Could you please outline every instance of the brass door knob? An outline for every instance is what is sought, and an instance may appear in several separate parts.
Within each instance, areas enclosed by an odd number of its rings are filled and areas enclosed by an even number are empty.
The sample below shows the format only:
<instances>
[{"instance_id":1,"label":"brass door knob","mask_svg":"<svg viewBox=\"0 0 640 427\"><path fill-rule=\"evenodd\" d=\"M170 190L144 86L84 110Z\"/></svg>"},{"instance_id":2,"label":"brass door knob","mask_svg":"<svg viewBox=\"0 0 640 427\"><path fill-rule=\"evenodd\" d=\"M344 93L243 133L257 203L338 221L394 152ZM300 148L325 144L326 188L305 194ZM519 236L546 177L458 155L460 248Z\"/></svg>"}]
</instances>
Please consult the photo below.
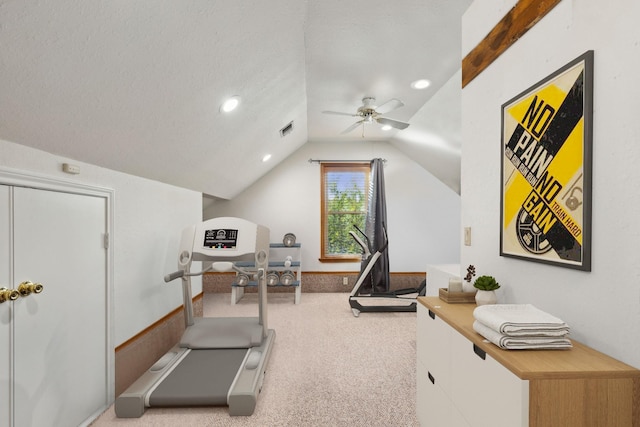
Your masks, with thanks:
<instances>
[{"instance_id":1,"label":"brass door knob","mask_svg":"<svg viewBox=\"0 0 640 427\"><path fill-rule=\"evenodd\" d=\"M39 283L33 283L29 281L24 281L26 282L22 282L18 287L17 290L22 297L27 296L31 294L31 293L35 293L37 294L42 292L43 290L43 285Z\"/></svg>"},{"instance_id":2,"label":"brass door knob","mask_svg":"<svg viewBox=\"0 0 640 427\"><path fill-rule=\"evenodd\" d=\"M2 303L6 301L13 301L19 298L20 294L17 290L13 289L8 289L4 287L0 288L0 303Z\"/></svg>"}]
</instances>

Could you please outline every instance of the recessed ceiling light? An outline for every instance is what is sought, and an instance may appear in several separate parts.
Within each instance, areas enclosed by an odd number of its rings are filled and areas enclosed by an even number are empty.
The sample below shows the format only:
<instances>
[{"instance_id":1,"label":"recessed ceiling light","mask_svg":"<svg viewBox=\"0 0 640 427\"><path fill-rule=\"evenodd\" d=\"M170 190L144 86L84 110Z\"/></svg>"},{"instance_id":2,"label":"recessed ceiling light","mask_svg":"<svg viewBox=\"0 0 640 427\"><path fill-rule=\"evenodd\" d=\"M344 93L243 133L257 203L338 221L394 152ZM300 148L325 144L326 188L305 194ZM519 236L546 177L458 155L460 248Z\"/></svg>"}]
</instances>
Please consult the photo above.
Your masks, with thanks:
<instances>
[{"instance_id":1,"label":"recessed ceiling light","mask_svg":"<svg viewBox=\"0 0 640 427\"><path fill-rule=\"evenodd\" d=\"M267 162L271 157L271 154L266 154L262 159L263 162Z\"/></svg>"},{"instance_id":2,"label":"recessed ceiling light","mask_svg":"<svg viewBox=\"0 0 640 427\"><path fill-rule=\"evenodd\" d=\"M385 125L380 128L384 131L388 131L392 129L393 128L389 125Z\"/></svg>"},{"instance_id":3,"label":"recessed ceiling light","mask_svg":"<svg viewBox=\"0 0 640 427\"><path fill-rule=\"evenodd\" d=\"M417 80L411 83L411 87L414 89L419 90L424 89L430 86L430 81L429 81L425 79L419 79L421 80Z\"/></svg>"},{"instance_id":4,"label":"recessed ceiling light","mask_svg":"<svg viewBox=\"0 0 640 427\"><path fill-rule=\"evenodd\" d=\"M232 111L237 108L240 102L240 97L238 96L234 96L224 101L220 108L220 111L223 112L227 113Z\"/></svg>"}]
</instances>

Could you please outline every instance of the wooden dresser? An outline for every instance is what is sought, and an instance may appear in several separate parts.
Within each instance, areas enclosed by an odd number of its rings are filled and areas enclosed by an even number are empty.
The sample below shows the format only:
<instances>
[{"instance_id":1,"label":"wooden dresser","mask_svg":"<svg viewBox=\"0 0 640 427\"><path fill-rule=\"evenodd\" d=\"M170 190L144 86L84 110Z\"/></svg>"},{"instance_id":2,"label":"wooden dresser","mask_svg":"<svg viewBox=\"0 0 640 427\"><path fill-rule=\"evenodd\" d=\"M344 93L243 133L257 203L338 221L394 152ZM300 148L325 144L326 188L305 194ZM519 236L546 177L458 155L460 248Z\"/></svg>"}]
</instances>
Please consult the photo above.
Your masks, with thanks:
<instances>
[{"instance_id":1,"label":"wooden dresser","mask_svg":"<svg viewBox=\"0 0 640 427\"><path fill-rule=\"evenodd\" d=\"M417 403L418 417L422 426L499 427L529 426L534 427L620 427L627 426L640 427L640 370L623 363L573 340L573 348L569 350L503 350L486 340L472 329L474 304L449 304L437 297L420 297L418 306L417 321Z\"/></svg>"}]
</instances>

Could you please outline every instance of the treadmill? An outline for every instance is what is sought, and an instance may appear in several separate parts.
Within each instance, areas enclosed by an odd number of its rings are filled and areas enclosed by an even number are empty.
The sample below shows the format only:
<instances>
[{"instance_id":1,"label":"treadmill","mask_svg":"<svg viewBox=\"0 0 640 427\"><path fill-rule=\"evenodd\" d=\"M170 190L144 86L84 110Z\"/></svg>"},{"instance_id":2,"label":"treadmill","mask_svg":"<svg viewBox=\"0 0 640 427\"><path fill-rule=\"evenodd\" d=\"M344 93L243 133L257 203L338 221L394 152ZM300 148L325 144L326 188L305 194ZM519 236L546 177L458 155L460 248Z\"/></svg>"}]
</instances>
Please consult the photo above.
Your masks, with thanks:
<instances>
[{"instance_id":1,"label":"treadmill","mask_svg":"<svg viewBox=\"0 0 640 427\"><path fill-rule=\"evenodd\" d=\"M183 229L178 259L179 270L166 276L164 280L168 282L180 278L182 283L186 329L178 344L163 356L124 392L115 401L115 413L118 418L140 418L149 407L228 406L230 416L248 416L253 414L275 338L275 330L267 328L267 295L266 274L268 266L269 242L269 229L239 218L222 217L208 220ZM254 276L258 283L258 317L208 318L194 318L190 278L211 271L231 271L240 271ZM254 261L257 272L253 275L234 266L236 261ZM191 273L191 265L194 260L212 264L202 271Z\"/></svg>"},{"instance_id":2,"label":"treadmill","mask_svg":"<svg viewBox=\"0 0 640 427\"><path fill-rule=\"evenodd\" d=\"M426 280L422 281L418 287L401 289L384 292L376 292L372 275L375 274L374 266L388 247L388 241L385 227L383 225L384 237L384 242L381 248L374 250L369 238L361 229L354 225L356 229L366 240L366 245L360 237L352 231L348 232L362 249L361 271L349 297L349 303L354 317L359 317L361 312L417 312L417 297L426 295ZM372 286L370 293L365 289L368 285Z\"/></svg>"}]
</instances>

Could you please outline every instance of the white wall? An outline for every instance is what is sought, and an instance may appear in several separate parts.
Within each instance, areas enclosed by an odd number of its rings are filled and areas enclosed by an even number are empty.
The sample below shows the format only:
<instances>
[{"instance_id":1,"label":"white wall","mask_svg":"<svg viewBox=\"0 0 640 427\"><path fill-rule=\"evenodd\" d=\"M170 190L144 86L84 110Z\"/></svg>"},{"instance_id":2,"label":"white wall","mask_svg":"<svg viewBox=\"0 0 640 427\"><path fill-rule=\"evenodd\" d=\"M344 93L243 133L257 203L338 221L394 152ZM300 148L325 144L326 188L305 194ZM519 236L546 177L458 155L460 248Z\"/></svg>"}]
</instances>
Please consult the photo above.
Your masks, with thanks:
<instances>
[{"instance_id":1,"label":"white wall","mask_svg":"<svg viewBox=\"0 0 640 427\"><path fill-rule=\"evenodd\" d=\"M640 27L636 24L640 11L640 1L611 0L605 8L599 0L561 1L555 8L465 88L462 97L463 148L462 153L462 226L472 226L473 240L471 247L462 246L460 266L475 265L479 274L493 274L503 286L499 294L500 302L531 303L569 322L573 338L636 367L640 367L640 270L640 229L637 224L640 201L635 197L640 189L640 122L637 117L640 107L640 87L637 82L637 71L640 67ZM499 257L501 105L505 102L591 48L595 52L594 77L592 272L585 272L508 258ZM463 56L476 45L516 1L476 0L463 17Z\"/></svg>"},{"instance_id":2,"label":"white wall","mask_svg":"<svg viewBox=\"0 0 640 427\"><path fill-rule=\"evenodd\" d=\"M64 158L16 144L0 140L0 167L61 180L114 189L114 229L112 233L114 249L113 271L114 297L112 304L114 316L114 328L113 343L117 346L164 316L182 304L180 281L164 284L163 275L177 269L177 255L180 233L185 226L202 221L202 198L200 193L121 173ZM69 175L61 171L64 162L79 165L82 171L79 175ZM201 281L193 280L193 291L196 296L202 289Z\"/></svg>"},{"instance_id":3,"label":"white wall","mask_svg":"<svg viewBox=\"0 0 640 427\"><path fill-rule=\"evenodd\" d=\"M302 259L303 271L359 271L360 263L320 263L320 166L316 163L308 163L309 159L345 159L367 160L378 157L388 160L384 169L387 201L390 267L391 272L410 272L425 271L427 264L454 263L459 262L460 246L460 196L389 143L364 141L338 143L320 142L307 143L251 187L231 201L216 201L213 206L204 213L205 218L221 216L239 216L264 225L271 229L271 242L280 242L284 233L293 232L302 246Z\"/></svg>"}]
</instances>

